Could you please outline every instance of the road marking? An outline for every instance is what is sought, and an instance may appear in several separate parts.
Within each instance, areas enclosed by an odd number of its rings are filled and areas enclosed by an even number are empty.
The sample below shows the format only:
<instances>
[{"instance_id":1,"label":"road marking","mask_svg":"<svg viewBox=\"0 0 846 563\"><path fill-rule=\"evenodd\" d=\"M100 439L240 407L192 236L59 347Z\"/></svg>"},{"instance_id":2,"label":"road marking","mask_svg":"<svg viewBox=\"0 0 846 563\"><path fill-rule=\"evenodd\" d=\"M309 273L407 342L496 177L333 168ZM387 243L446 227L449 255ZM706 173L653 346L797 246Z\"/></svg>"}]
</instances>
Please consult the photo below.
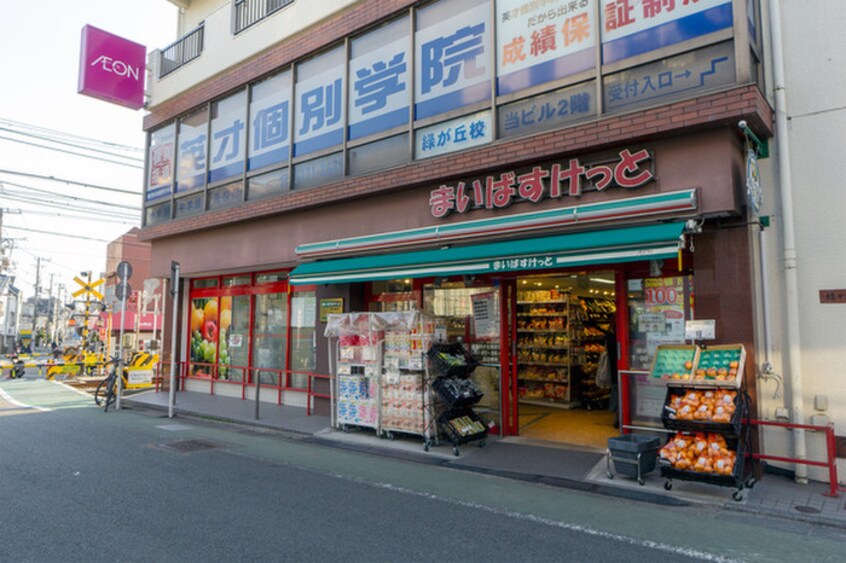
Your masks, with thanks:
<instances>
[{"instance_id":1,"label":"road marking","mask_svg":"<svg viewBox=\"0 0 846 563\"><path fill-rule=\"evenodd\" d=\"M348 475L331 472L330 475L337 478L383 489L483 511L516 519L542 524L628 544L706 561L712 561L722 563L732 563L738 560L715 554L648 540L643 540L624 535L607 532L586 526L564 522L526 513L492 507L477 503L448 497L382 482L376 482Z\"/></svg>"},{"instance_id":2,"label":"road marking","mask_svg":"<svg viewBox=\"0 0 846 563\"><path fill-rule=\"evenodd\" d=\"M49 412L52 410L44 407L29 405L18 401L8 394L4 389L0 388L0 398L16 406L23 408L28 408L36 410L43 412Z\"/></svg>"}]
</instances>

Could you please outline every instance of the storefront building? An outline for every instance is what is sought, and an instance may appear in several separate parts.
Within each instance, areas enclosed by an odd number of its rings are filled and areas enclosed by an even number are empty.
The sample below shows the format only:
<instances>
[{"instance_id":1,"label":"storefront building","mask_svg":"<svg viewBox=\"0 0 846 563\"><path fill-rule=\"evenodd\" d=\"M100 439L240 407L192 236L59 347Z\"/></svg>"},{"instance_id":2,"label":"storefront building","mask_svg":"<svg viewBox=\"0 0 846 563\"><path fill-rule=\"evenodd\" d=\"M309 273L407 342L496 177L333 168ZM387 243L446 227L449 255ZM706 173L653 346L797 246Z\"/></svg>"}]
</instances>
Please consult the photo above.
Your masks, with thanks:
<instances>
[{"instance_id":1,"label":"storefront building","mask_svg":"<svg viewBox=\"0 0 846 563\"><path fill-rule=\"evenodd\" d=\"M600 353L610 353L620 371L650 370L656 345L685 342L685 320L715 320L717 343L743 344L747 374L756 372L754 201L747 193L748 131L763 140L771 136L772 111L763 94L759 3L749 0L700 0L696 2L450 0L428 2L363 0L337 3L338 10L228 68L221 68L162 100L153 96L145 123L149 139L143 239L152 242L152 273L165 277L176 260L185 279L178 342L186 389L250 398L260 380L262 400L302 405L328 414L328 403L308 393L325 387L335 351L323 330L331 312L420 310L443 321L448 338L463 341L482 364L473 377L486 394L480 408L499 434L595 446L617 433L608 400L613 390L595 382ZM627 382L619 409L623 425L635 426L655 417L655 397ZM255 26L269 26L277 17L310 22L307 3L293 1ZM226 27L204 23L207 43L211 30ZM745 383L754 400L754 374ZM180 68L158 81L178 79Z\"/></svg>"}]
</instances>

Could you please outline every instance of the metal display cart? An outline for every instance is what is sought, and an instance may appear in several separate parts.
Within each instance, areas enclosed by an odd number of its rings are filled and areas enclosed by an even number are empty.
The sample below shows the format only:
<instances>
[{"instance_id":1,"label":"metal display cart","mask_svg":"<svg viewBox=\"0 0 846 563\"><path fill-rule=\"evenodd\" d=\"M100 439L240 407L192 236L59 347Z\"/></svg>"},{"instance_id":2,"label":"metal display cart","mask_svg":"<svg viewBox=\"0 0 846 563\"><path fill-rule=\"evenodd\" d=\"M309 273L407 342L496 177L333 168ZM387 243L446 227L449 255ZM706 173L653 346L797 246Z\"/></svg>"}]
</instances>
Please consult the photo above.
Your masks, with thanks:
<instances>
[{"instance_id":1,"label":"metal display cart","mask_svg":"<svg viewBox=\"0 0 846 563\"><path fill-rule=\"evenodd\" d=\"M734 452L734 463L730 471L712 469L693 469L663 457L659 461L662 476L666 479L664 487L669 491L673 486L673 480L693 481L734 488L732 499L742 501L744 488L754 487L755 480L745 459L749 442L750 428L744 421L748 419L749 397L742 383L743 366L746 354L743 346L738 344L698 348L689 351L693 359L685 359L685 365L678 367L676 358L666 358L663 365L656 370L661 350L656 354L656 363L653 367L653 376L658 372L681 373L684 380L668 384L661 420L664 428L678 432L670 441L693 439L708 441L714 449L717 442L725 442L725 451ZM679 354L677 346L671 353Z\"/></svg>"},{"instance_id":2,"label":"metal display cart","mask_svg":"<svg viewBox=\"0 0 846 563\"><path fill-rule=\"evenodd\" d=\"M479 447L484 446L488 431L488 424L473 410L473 406L481 400L483 393L469 377L473 370L478 366L478 362L468 353L460 343L454 344L433 344L427 353L429 364L428 373L435 378L430 380L432 389L439 400L432 402L432 419L436 424L434 434L437 438L439 430L452 445L454 456L460 455L459 446L475 441ZM424 448L427 452L431 443L427 442Z\"/></svg>"}]
</instances>

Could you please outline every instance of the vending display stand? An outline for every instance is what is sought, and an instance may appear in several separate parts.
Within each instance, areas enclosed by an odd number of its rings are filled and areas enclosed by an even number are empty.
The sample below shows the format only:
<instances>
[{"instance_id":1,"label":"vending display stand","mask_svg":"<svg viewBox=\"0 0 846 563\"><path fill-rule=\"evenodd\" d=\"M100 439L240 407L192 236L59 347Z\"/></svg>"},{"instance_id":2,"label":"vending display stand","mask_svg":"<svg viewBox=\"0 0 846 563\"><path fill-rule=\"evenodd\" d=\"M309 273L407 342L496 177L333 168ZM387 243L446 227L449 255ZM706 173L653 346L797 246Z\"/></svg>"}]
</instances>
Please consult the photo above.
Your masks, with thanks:
<instances>
[{"instance_id":1,"label":"vending display stand","mask_svg":"<svg viewBox=\"0 0 846 563\"><path fill-rule=\"evenodd\" d=\"M459 446L476 441L479 447L484 446L488 431L487 423L473 411L473 406L481 400L483 394L476 384L470 379L470 375L479 363L468 353L460 343L448 344L440 344L434 343L427 352L429 371L429 377L433 379L431 386L439 400L432 402L432 419L437 422L434 434L442 433L452 445L454 456L460 455ZM430 442L423 447L428 452Z\"/></svg>"},{"instance_id":2,"label":"vending display stand","mask_svg":"<svg viewBox=\"0 0 846 563\"><path fill-rule=\"evenodd\" d=\"M328 314L325 333L333 342L334 357L330 357L330 367L337 379L337 392L333 394L333 426L346 432L354 428L374 429L378 436L392 439L398 433L422 436L427 445L430 441L430 410L431 394L426 375L424 353L431 344L435 334L436 321L416 311L397 312Z\"/></svg>"}]
</instances>

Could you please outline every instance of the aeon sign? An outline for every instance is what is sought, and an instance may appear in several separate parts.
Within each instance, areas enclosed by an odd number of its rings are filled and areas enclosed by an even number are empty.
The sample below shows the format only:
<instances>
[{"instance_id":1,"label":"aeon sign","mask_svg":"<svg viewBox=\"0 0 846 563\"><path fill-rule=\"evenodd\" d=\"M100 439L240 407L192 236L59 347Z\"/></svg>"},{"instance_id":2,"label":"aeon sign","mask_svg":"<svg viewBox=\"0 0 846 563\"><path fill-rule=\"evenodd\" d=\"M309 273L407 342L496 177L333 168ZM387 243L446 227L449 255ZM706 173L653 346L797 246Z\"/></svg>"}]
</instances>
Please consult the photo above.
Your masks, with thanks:
<instances>
[{"instance_id":1,"label":"aeon sign","mask_svg":"<svg viewBox=\"0 0 846 563\"><path fill-rule=\"evenodd\" d=\"M78 89L79 93L135 109L141 109L144 104L144 87L146 56L146 47L86 24L82 30Z\"/></svg>"}]
</instances>

